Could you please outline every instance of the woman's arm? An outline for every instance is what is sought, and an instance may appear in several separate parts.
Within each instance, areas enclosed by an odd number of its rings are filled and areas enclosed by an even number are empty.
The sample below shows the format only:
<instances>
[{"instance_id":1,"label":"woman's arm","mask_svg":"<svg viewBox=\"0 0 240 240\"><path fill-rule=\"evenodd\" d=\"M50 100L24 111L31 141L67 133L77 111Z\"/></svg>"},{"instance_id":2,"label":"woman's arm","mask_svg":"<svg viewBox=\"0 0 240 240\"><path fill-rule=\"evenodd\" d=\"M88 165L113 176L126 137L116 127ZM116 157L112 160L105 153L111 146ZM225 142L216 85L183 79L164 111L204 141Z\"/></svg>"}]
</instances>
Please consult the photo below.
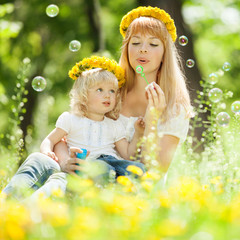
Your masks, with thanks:
<instances>
[{"instance_id":1,"label":"woman's arm","mask_svg":"<svg viewBox=\"0 0 240 240\"><path fill-rule=\"evenodd\" d=\"M178 144L180 139L174 136L170 135L164 135L163 137L159 138L158 144L159 148L159 154L157 154L158 158L159 159L157 159L160 164L161 169L165 172L167 172L168 169L176 151Z\"/></svg>"},{"instance_id":2,"label":"woman's arm","mask_svg":"<svg viewBox=\"0 0 240 240\"><path fill-rule=\"evenodd\" d=\"M156 136L157 140L156 142L157 142L156 148L153 150L156 151L155 157L156 155L156 160L158 161L160 168L163 172L167 172L168 169L171 163L175 153L180 139L177 137L170 135L163 135L162 137ZM143 147L143 153L146 154L150 151L151 146L151 144L149 148L148 146ZM143 162L146 163L147 163L146 159L143 158Z\"/></svg>"},{"instance_id":3,"label":"woman's arm","mask_svg":"<svg viewBox=\"0 0 240 240\"><path fill-rule=\"evenodd\" d=\"M156 160L159 162L161 170L165 172L167 171L171 162L173 158L180 139L177 137L171 135L167 135L159 136L157 130L158 121L161 117L162 113L166 107L165 95L159 85L154 82L152 85L148 87L146 91L148 98L148 106L146 110L145 119L145 129L144 136L148 138L148 136L153 137L157 145L155 150L156 152ZM149 144L148 141L143 147L143 151L145 154L149 151L151 151L149 145L151 146L151 140ZM142 160L146 162L146 158Z\"/></svg>"}]
</instances>

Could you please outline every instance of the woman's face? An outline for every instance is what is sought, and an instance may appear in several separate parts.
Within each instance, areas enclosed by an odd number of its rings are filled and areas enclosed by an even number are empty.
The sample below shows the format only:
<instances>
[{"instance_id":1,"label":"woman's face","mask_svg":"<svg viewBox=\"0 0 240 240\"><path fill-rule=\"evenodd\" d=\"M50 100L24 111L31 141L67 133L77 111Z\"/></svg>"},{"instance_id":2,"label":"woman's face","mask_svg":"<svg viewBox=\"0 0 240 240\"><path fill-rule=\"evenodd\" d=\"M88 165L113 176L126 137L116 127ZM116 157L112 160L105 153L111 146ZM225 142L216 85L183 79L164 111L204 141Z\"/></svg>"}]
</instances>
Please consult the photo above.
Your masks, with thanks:
<instances>
[{"instance_id":1,"label":"woman's face","mask_svg":"<svg viewBox=\"0 0 240 240\"><path fill-rule=\"evenodd\" d=\"M128 55L130 63L130 64L135 71L137 66L141 65L145 74L148 73L157 73L163 58L164 50L164 46L162 41L158 38L154 36L148 34L144 35L138 33L134 35L130 38L130 39L128 47Z\"/></svg>"}]
</instances>

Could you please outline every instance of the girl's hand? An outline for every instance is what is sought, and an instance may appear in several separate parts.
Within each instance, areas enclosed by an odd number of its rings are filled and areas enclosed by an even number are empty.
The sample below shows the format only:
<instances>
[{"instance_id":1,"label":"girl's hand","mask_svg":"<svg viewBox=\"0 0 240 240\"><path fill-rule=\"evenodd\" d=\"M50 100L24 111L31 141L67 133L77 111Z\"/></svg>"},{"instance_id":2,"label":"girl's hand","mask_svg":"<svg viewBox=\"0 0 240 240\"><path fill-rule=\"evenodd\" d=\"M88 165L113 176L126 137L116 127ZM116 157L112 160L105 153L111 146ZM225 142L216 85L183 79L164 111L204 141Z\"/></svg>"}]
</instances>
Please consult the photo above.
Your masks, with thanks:
<instances>
[{"instance_id":1,"label":"girl's hand","mask_svg":"<svg viewBox=\"0 0 240 240\"><path fill-rule=\"evenodd\" d=\"M58 159L54 152L50 151L48 152L41 152L44 154L48 156L57 162L58 162Z\"/></svg>"},{"instance_id":2,"label":"girl's hand","mask_svg":"<svg viewBox=\"0 0 240 240\"><path fill-rule=\"evenodd\" d=\"M61 140L63 142L67 143L67 139L65 135Z\"/></svg>"},{"instance_id":3,"label":"girl's hand","mask_svg":"<svg viewBox=\"0 0 240 240\"><path fill-rule=\"evenodd\" d=\"M135 132L138 136L143 136L145 128L145 123L143 117L139 117L134 124Z\"/></svg>"},{"instance_id":4,"label":"girl's hand","mask_svg":"<svg viewBox=\"0 0 240 240\"><path fill-rule=\"evenodd\" d=\"M166 106L166 102L164 93L160 87L156 82L153 82L147 86L146 91L147 96L148 100L148 104L145 115L145 122L151 122L159 119L163 111L165 110Z\"/></svg>"}]
</instances>

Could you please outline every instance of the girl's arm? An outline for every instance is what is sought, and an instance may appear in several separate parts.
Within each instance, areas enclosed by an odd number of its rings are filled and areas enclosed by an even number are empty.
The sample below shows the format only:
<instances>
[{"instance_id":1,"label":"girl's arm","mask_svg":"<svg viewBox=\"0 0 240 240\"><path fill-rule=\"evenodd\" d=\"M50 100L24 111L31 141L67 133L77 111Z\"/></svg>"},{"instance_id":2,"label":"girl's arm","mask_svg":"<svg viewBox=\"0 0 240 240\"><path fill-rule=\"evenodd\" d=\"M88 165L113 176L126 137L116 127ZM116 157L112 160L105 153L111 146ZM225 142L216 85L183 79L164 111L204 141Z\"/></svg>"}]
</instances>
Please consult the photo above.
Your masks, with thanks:
<instances>
[{"instance_id":1,"label":"girl's arm","mask_svg":"<svg viewBox=\"0 0 240 240\"><path fill-rule=\"evenodd\" d=\"M54 152L53 153L53 148L55 144L59 142L67 133L63 130L59 128L55 128L43 141L40 146L40 152L47 155L57 161L58 161L58 159Z\"/></svg>"},{"instance_id":2,"label":"girl's arm","mask_svg":"<svg viewBox=\"0 0 240 240\"><path fill-rule=\"evenodd\" d=\"M134 123L135 131L133 137L130 143L125 139L127 138L122 139L115 143L116 148L120 155L125 159L130 159L130 156L134 156L136 152L137 148L137 144L140 139L143 135L145 126L145 124L142 117L141 117Z\"/></svg>"}]
</instances>

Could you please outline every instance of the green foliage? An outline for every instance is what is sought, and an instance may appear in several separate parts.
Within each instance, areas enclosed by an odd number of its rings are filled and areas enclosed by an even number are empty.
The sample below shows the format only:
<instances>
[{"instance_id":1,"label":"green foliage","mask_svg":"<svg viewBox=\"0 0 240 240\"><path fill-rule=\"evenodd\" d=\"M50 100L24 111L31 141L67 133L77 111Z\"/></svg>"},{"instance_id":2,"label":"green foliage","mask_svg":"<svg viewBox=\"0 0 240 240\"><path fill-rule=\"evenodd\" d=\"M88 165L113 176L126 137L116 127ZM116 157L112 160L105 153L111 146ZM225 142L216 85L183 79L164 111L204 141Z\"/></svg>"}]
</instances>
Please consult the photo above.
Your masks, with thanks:
<instances>
[{"instance_id":1,"label":"green foliage","mask_svg":"<svg viewBox=\"0 0 240 240\"><path fill-rule=\"evenodd\" d=\"M233 100L239 99L238 91L240 84L236 79L240 79L240 72L239 61L240 56L239 33L240 20L239 15L240 11L239 2L226 0L219 1L215 0L211 1L200 1L196 0L194 1L185 1L183 8L184 18L191 28L194 38L194 47L198 64L202 72L203 78L207 78L210 73L219 71L225 62L229 62L231 65L231 70L219 79L217 86L223 90L228 89L233 92Z\"/></svg>"},{"instance_id":2,"label":"green foliage","mask_svg":"<svg viewBox=\"0 0 240 240\"><path fill-rule=\"evenodd\" d=\"M195 46L198 62L203 72L201 83L203 90L197 92L195 115L187 140L178 150L168 172L168 180L165 185L161 172L157 170L154 150L156 146L154 138L148 139L150 152L145 158L155 166L149 165L149 173L138 179L129 176L103 187L93 182L87 175L80 178L69 177L69 191L65 197L59 189L54 190L49 198L40 195L38 203L20 203L13 200L6 200L4 194L0 192L0 239L151 239L192 239L239 239L240 167L239 137L240 123L239 115L231 113L230 105L237 96L238 83L235 79L239 79L239 53L238 34L235 32L223 34L228 28L214 11L214 7L230 6L239 10L239 3L232 1L211 1L211 8L204 0L184 1L184 8L196 13L191 7L197 6L199 11L189 23L194 34ZM45 13L46 3L35 0L30 2L21 1L21 7L7 13L6 9L0 11L9 23L19 21L23 24L19 34L1 35L0 61L4 67L0 74L0 104L1 108L0 139L0 190L4 187L18 166L18 160L22 147L22 133L19 126L23 116L27 95L26 88L31 81L25 80L37 75L43 75L48 81L47 89L38 95L38 103L33 114L33 125L28 127L25 141L28 152L38 151L41 140L54 126L57 116L68 108L69 101L67 94L72 82L67 76L68 71L76 61L91 54L94 49L84 2L73 0L59 4L60 12L56 18L48 18ZM128 1L116 0L114 1L101 1L104 31L106 39L106 50L103 54L110 54L117 59L119 55L120 36L118 26L122 15L136 4L134 0ZM222 73L218 70L226 60L231 63L231 70L218 77L218 82L214 85L209 83L208 75L212 72ZM230 124L224 127L219 125L216 118L217 113L227 111L231 117ZM217 102L212 102L209 98L209 92L214 86L223 90L222 98ZM68 43L74 39L81 41L82 47L79 52L73 53L68 50ZM195 137L194 129L203 125L207 128L199 142ZM204 151L200 153L194 152L193 143L197 146L204 144ZM198 114L209 112L209 118L204 123ZM215 31L218 25L225 30L220 33ZM201 19L201 11L205 12Z\"/></svg>"}]
</instances>

